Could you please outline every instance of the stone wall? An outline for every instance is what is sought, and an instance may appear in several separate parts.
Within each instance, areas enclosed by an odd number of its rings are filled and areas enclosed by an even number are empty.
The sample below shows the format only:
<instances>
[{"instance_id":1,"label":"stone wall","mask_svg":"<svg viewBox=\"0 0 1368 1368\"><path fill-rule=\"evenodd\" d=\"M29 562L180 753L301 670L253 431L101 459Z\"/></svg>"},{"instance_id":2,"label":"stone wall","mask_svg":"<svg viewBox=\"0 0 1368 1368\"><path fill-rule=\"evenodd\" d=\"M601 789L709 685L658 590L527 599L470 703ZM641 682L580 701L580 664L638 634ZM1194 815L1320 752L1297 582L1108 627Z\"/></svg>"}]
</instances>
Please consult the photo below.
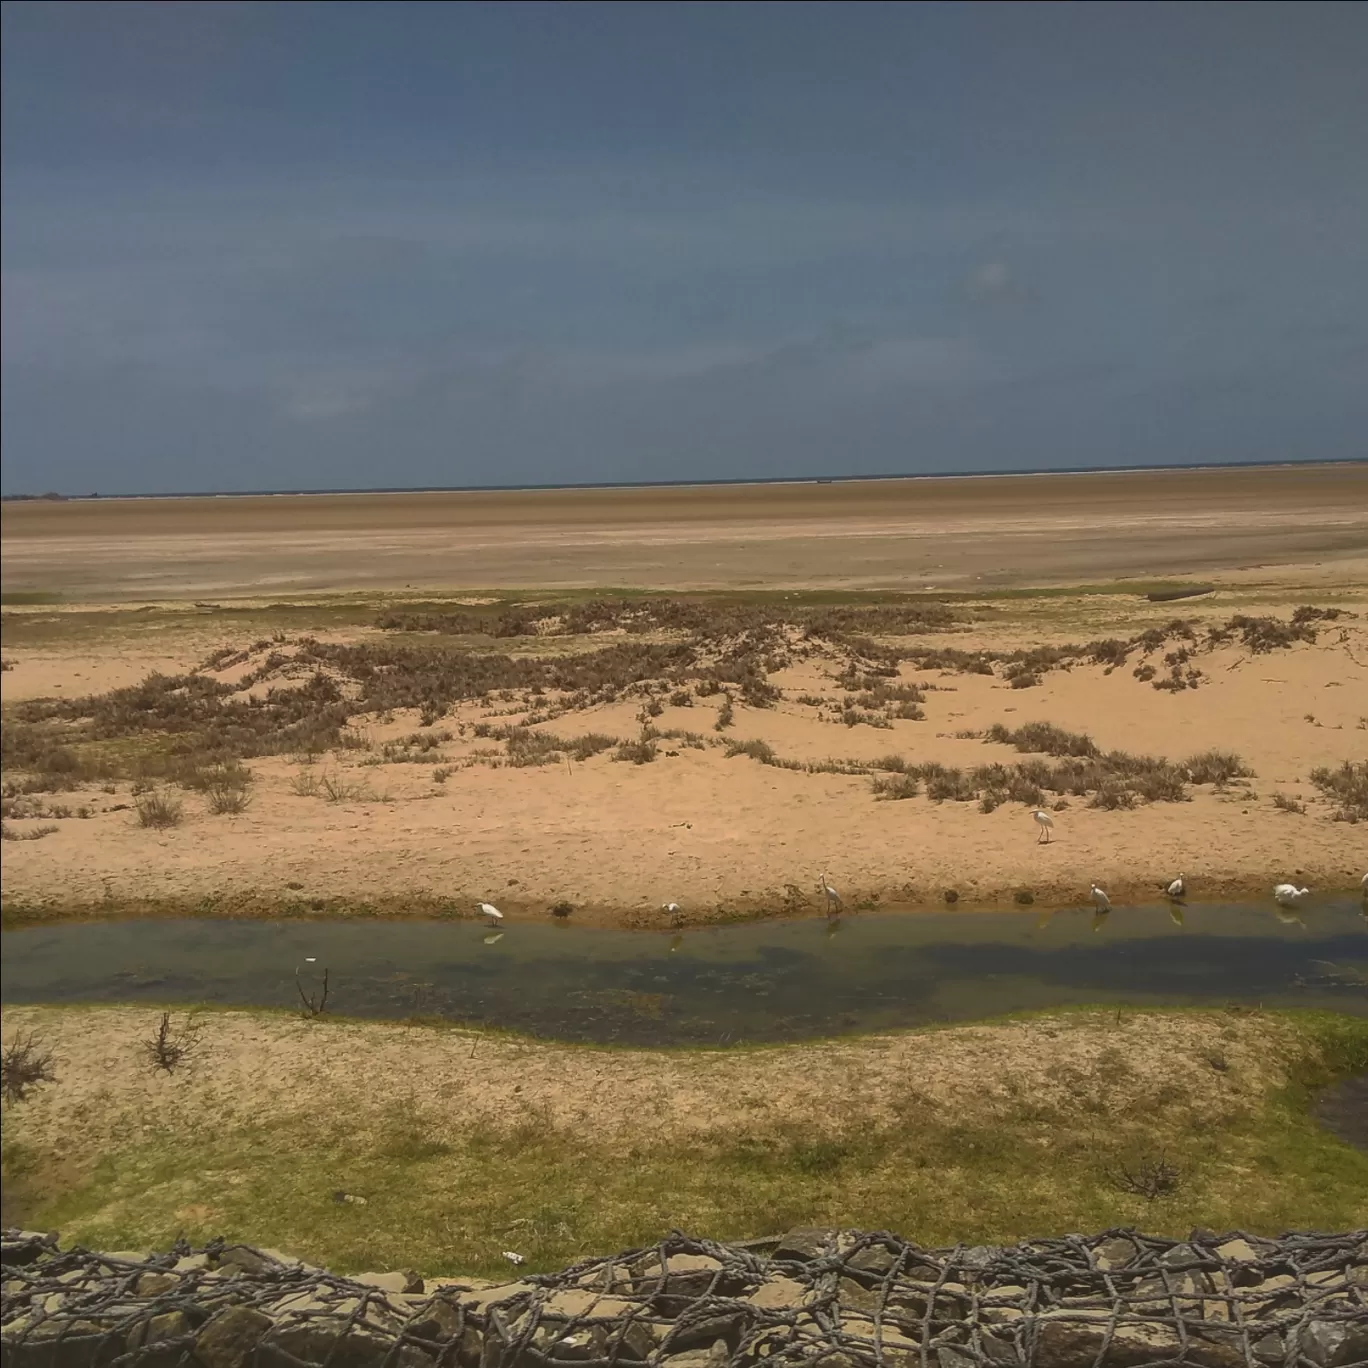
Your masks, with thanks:
<instances>
[{"instance_id":1,"label":"stone wall","mask_svg":"<svg viewBox=\"0 0 1368 1368\"><path fill-rule=\"evenodd\" d=\"M83 1368L87 1365L310 1368L635 1368L970 1368L1207 1365L1211 1368L1340 1368L1368 1362L1368 1231L1265 1239L1198 1232L1179 1242L1122 1230L999 1246L926 1249L884 1233L799 1229L769 1240L729 1246L676 1234L656 1245L501 1284L394 1273L340 1277L267 1250L221 1242L159 1254L62 1251L55 1237L7 1230L3 1243L3 1362L6 1368Z\"/></svg>"}]
</instances>

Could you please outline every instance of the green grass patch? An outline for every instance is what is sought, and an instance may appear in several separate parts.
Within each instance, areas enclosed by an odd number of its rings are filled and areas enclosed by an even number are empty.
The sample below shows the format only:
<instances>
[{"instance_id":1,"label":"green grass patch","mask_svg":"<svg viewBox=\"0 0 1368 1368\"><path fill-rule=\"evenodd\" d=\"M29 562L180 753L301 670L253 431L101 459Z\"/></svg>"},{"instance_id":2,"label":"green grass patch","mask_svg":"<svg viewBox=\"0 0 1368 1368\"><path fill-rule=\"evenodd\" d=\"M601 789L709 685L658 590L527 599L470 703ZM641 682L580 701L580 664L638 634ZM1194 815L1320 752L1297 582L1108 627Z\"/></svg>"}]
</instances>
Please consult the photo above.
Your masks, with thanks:
<instances>
[{"instance_id":1,"label":"green grass patch","mask_svg":"<svg viewBox=\"0 0 1368 1368\"><path fill-rule=\"evenodd\" d=\"M413 1266L430 1273L506 1274L505 1248L525 1254L530 1271L556 1268L582 1255L651 1242L674 1226L722 1239L760 1236L800 1223L890 1229L929 1244L996 1242L1127 1223L1180 1234L1195 1225L1273 1234L1288 1229L1348 1229L1368 1220L1368 1156L1338 1142L1315 1124L1307 1110L1312 1088L1368 1065L1368 1022L1324 1014L1292 1014L1302 1050L1292 1087L1216 1121L1175 1087L1160 1106L1145 1090L1128 1090L1132 1067L1121 1051L1103 1050L1092 1070L1067 1079L1069 1102L1052 1108L1018 1094L967 1122L915 1093L896 1099L892 1123L744 1125L685 1138L658 1132L646 1117L631 1143L599 1144L588 1127L557 1126L534 1102L499 1125L459 1122L460 1107L446 1100L441 1116L421 1094L368 1115L311 1112L266 1124L225 1127L216 1115L162 1123L109 1150L77 1186L43 1195L43 1159L14 1140L4 1147L5 1176L22 1193L24 1221L98 1248L165 1247L182 1235L195 1243L219 1235L279 1247L342 1271ZM1118 1166L1161 1152L1181 1173L1178 1192L1151 1202L1119 1192L1113 1179Z\"/></svg>"}]
</instances>

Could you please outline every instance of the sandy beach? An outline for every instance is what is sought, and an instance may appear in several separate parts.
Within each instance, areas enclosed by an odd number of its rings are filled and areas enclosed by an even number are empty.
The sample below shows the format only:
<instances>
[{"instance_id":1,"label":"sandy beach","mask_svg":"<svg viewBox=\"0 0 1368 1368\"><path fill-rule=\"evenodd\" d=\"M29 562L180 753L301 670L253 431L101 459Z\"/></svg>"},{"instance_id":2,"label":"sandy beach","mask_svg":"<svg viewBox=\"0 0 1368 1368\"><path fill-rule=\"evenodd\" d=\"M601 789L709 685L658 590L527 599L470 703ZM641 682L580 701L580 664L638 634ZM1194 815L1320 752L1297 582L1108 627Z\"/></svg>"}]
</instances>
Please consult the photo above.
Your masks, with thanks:
<instances>
[{"instance_id":1,"label":"sandy beach","mask_svg":"<svg viewBox=\"0 0 1368 1368\"><path fill-rule=\"evenodd\" d=\"M1368 509L1349 497L1363 470L1202 473L1191 498L1178 496L1187 474L1154 475L1155 490L1112 509L1116 547L1152 539L1173 583L1193 574L1192 538L1164 521L1234 508L1224 529L1272 524L1319 500L1337 502L1319 547L1275 568L1226 552L1228 567L1204 569L1205 594L1173 602L1150 602L1143 583L1109 583L1102 592L1020 592L1062 572L1052 551L1013 573L1011 590L987 588L954 601L954 621L936 632L893 639L904 650L949 647L964 654L1129 638L1182 617L1195 644L1193 688L1156 688L1144 664L1163 681L1171 642L1134 651L1120 668L1083 656L1020 689L998 663L988 674L903 661L896 685L922 698L912 719L888 709L850 724L848 664L838 648L820 643L776 664L766 707L736 696L730 726L719 726L718 698L676 691L646 718L640 697L584 702L541 721L543 700L525 694L456 701L427 729L417 707L376 710L347 724L356 748L305 756L279 753L249 759L251 803L239 814L212 814L203 792L181 791L182 821L168 830L137 825L135 786L124 779L9 805L8 830L16 836L46 825L43 840L6 842L6 902L57 914L126 904L163 905L170 911L214 894L262 912L321 901L381 901L389 911L411 894L469 907L478 898L497 902L511 918L544 917L555 902L570 902L580 922L657 926L673 901L688 921L820 911L826 874L852 910L865 905L943 906L948 890L965 909L1008 905L1025 893L1040 903L1069 905L1096 879L1118 903L1149 898L1182 872L1194 897L1266 896L1273 881L1295 878L1324 893L1356 888L1368 855L1364 823L1344 820L1343 805L1310 778L1368 756L1368 558L1349 554ZM259 594L214 606L118 601L138 577L155 579L179 561L174 503L6 506L7 583L11 556L21 578L57 545L91 548L70 573L94 575L107 547L124 546L123 579L108 586L112 602L7 608L4 682L8 718L27 700L98 695L153 674L193 673L228 685L282 657L246 694L299 686L312 668L291 662L295 641L384 650L395 637L374 624L392 597L290 601L292 631L265 636L264 615L280 603ZM1163 758L1179 766L1211 748L1238 756L1248 775L1231 783L1191 783L1179 800L1106 808L1084 794L1050 796L1054 827L1047 843L1023 803L937 799L925 782L905 801L880 801L873 790L884 760L967 770L1029 758L987 733L1040 722L1089 738L1099 752ZM1022 526L1104 516L1100 491L1146 482L1138 476L947 482L963 516L994 529L989 538L1025 556ZM612 751L515 765L489 730L528 722L553 739L592 734L631 743L645 722L659 735L651 763L622 763ZM700 538L741 535L716 508L803 504L817 487L680 492L684 511L670 529L697 558ZM1307 606L1335 614L1304 638L1266 651L1207 635L1245 617L1285 623ZM586 635L472 640L458 649L513 652L516 659L603 649L622 639L620 628ZM622 505L663 496L658 491L595 492L585 519L599 529L616 517L635 555L651 534ZM366 512L371 500L258 500L269 520L293 509L308 532ZM864 486L821 487L821 497L848 498L851 535L891 516ZM193 504L207 546L254 501ZM333 524L331 589L355 588L340 549L357 531ZM813 544L836 549L808 580L842 576L851 545L840 534ZM542 566L533 541L504 552L528 581ZM427 608L455 611L499 598L436 596ZM415 522L449 516L397 495ZM783 583L782 559L745 550ZM409 633L400 639L426 649L440 634ZM1090 563L1088 577L1116 574L1116 563ZM568 523L588 505L566 494ZM668 645L680 633L663 630L642 639ZM690 588L690 571L678 570L671 588ZM487 496L496 513L515 496Z\"/></svg>"}]
</instances>

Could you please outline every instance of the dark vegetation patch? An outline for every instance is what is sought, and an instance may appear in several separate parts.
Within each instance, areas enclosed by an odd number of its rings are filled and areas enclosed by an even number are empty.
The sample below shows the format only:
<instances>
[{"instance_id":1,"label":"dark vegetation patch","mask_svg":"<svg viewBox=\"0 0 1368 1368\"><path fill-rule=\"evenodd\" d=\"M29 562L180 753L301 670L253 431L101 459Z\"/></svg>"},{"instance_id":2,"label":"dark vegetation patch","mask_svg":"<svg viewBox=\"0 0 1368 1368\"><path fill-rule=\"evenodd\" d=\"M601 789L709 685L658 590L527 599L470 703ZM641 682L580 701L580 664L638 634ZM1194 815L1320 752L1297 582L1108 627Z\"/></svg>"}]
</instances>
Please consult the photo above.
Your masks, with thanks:
<instances>
[{"instance_id":1,"label":"dark vegetation patch","mask_svg":"<svg viewBox=\"0 0 1368 1368\"><path fill-rule=\"evenodd\" d=\"M1310 779L1325 798L1336 805L1334 819L1354 823L1368 819L1368 761L1346 761L1337 768L1320 767L1311 771Z\"/></svg>"},{"instance_id":2,"label":"dark vegetation patch","mask_svg":"<svg viewBox=\"0 0 1368 1368\"><path fill-rule=\"evenodd\" d=\"M1115 750L1105 754L1087 734L1072 733L1048 723L1036 722L1011 730L997 723L983 737L987 741L1013 745L1018 751L1041 753L1056 757L1054 763L1035 759L1008 765L997 763L966 768L949 767L934 761L915 766L890 756L875 765L895 772L871 780L876 798L895 800L917 796L924 784L927 797L934 801L976 801L985 814L1008 802L1019 802L1034 808L1048 805L1051 796L1088 798L1088 807L1116 810L1132 808L1142 803L1186 801L1189 783L1223 784L1251 773L1235 754L1205 751L1179 763Z\"/></svg>"},{"instance_id":3,"label":"dark vegetation patch","mask_svg":"<svg viewBox=\"0 0 1368 1368\"><path fill-rule=\"evenodd\" d=\"M396 632L429 634L434 640L384 639L349 644L276 636L217 652L204 663L210 671L248 665L246 675L231 684L203 672L150 676L138 684L86 698L31 700L7 710L4 726L5 797L66 791L109 779L198 789L216 814L243 810L251 777L243 761L283 753L305 763L329 751L368 750L368 764L423 763L441 773L452 731L436 725L458 705L473 703L517 721L475 724L474 735L504 742L499 761L529 767L611 751L622 762L649 763L670 733L651 729L665 708L716 698L715 732L732 727L737 707L770 708L783 697L771 677L795 663L814 658L834 664L835 698L800 697L832 723L886 729L923 718L927 685L902 680L901 668L998 675L1015 687L1029 687L1053 670L1091 663L1115 670L1138 653L1147 659L1133 672L1160 689L1197 687L1196 655L1232 640L1260 652L1315 639L1319 625L1344 615L1340 610L1300 607L1288 621L1238 616L1200 636L1193 622L1179 618L1130 638L1014 651L970 651L912 638L953 628L962 616L942 603L826 604L650 597L603 599L557 605L503 604L486 612L412 611L381 613L378 625ZM1115 805L1181 796L1182 782L1225 782L1211 773L1176 774L1162 762L1100 755L1075 735L1042 723L1011 731L997 727L988 739L1056 757L1057 766L981 767L960 778L908 770L933 798L1039 801L1045 792L1083 792ZM543 722L629 698L640 701L641 735L629 740L593 732L563 740L540 729ZM614 636L577 653L517 654L453 640L463 636L497 640L544 635L593 637ZM420 729L376 749L354 721L410 709L419 713ZM745 749L760 762L815 772L866 773L876 767L837 760L800 764ZM1346 817L1364 807L1352 794L1339 802ZM687 747L705 745L699 733L675 733ZM1162 651L1162 668L1148 660Z\"/></svg>"}]
</instances>

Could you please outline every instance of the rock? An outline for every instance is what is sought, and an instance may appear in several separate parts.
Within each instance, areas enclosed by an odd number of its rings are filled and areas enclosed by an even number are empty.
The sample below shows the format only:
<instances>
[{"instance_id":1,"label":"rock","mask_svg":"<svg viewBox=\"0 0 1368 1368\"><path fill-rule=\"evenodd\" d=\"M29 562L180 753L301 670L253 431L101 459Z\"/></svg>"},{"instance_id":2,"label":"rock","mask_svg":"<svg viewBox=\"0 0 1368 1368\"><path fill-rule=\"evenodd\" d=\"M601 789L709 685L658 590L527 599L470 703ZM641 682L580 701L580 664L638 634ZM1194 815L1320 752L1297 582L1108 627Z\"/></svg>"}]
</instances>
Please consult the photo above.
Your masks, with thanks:
<instances>
[{"instance_id":1,"label":"rock","mask_svg":"<svg viewBox=\"0 0 1368 1368\"><path fill-rule=\"evenodd\" d=\"M32 1323L26 1317L6 1325L0 1338L5 1368L94 1368L115 1358L119 1353L120 1338L111 1334L110 1327L97 1321L56 1319Z\"/></svg>"},{"instance_id":2,"label":"rock","mask_svg":"<svg viewBox=\"0 0 1368 1368\"><path fill-rule=\"evenodd\" d=\"M591 1318L597 1320L613 1319L629 1315L639 1310L639 1304L617 1296L580 1288L570 1288L556 1291L544 1302L543 1313L568 1318Z\"/></svg>"},{"instance_id":3,"label":"rock","mask_svg":"<svg viewBox=\"0 0 1368 1368\"><path fill-rule=\"evenodd\" d=\"M978 1368L976 1358L966 1350L955 1346L947 1345L939 1347L936 1351L937 1359L940 1368Z\"/></svg>"},{"instance_id":4,"label":"rock","mask_svg":"<svg viewBox=\"0 0 1368 1368\"><path fill-rule=\"evenodd\" d=\"M1322 1368L1343 1368L1368 1361L1368 1325L1360 1319L1355 1321L1311 1321L1302 1332L1300 1346L1303 1354Z\"/></svg>"},{"instance_id":5,"label":"rock","mask_svg":"<svg viewBox=\"0 0 1368 1368\"><path fill-rule=\"evenodd\" d=\"M838 1295L843 1314L847 1309L858 1312L862 1311L872 1313L878 1309L883 1299L882 1293L867 1289L861 1284L848 1277L839 1278Z\"/></svg>"},{"instance_id":6,"label":"rock","mask_svg":"<svg viewBox=\"0 0 1368 1368\"><path fill-rule=\"evenodd\" d=\"M58 1239L57 1234L29 1231L7 1230L0 1242L0 1267L16 1267L29 1265L56 1252Z\"/></svg>"},{"instance_id":7,"label":"rock","mask_svg":"<svg viewBox=\"0 0 1368 1368\"><path fill-rule=\"evenodd\" d=\"M1095 1266L1104 1270L1112 1270L1127 1267L1136 1256L1137 1248L1131 1240L1115 1237L1106 1240L1094 1247L1092 1253Z\"/></svg>"},{"instance_id":8,"label":"rock","mask_svg":"<svg viewBox=\"0 0 1368 1368\"><path fill-rule=\"evenodd\" d=\"M772 1256L776 1261L809 1262L821 1257L834 1247L837 1232L830 1228L796 1228L787 1232L781 1239Z\"/></svg>"},{"instance_id":9,"label":"rock","mask_svg":"<svg viewBox=\"0 0 1368 1368\"><path fill-rule=\"evenodd\" d=\"M1261 1256L1244 1238L1236 1238L1217 1246L1214 1252L1217 1256L1226 1261L1243 1263L1258 1261Z\"/></svg>"},{"instance_id":10,"label":"rock","mask_svg":"<svg viewBox=\"0 0 1368 1368\"><path fill-rule=\"evenodd\" d=\"M1280 1365L1285 1362L1286 1351L1282 1337L1275 1333L1269 1333L1251 1344L1251 1351L1253 1356L1263 1362Z\"/></svg>"},{"instance_id":11,"label":"rock","mask_svg":"<svg viewBox=\"0 0 1368 1368\"><path fill-rule=\"evenodd\" d=\"M737 1345L750 1324L751 1317L742 1311L728 1314L706 1316L693 1321L681 1320L672 1326L663 1346L672 1354L724 1342L731 1347Z\"/></svg>"},{"instance_id":12,"label":"rock","mask_svg":"<svg viewBox=\"0 0 1368 1368\"><path fill-rule=\"evenodd\" d=\"M1124 1368L1164 1361L1175 1361L1201 1368L1247 1368L1244 1356L1235 1345L1217 1344L1190 1336L1186 1351L1174 1328L1162 1323L1140 1324L1131 1323L1117 1326L1109 1344L1105 1363L1108 1368ZM1031 1368L1088 1368L1095 1363L1107 1333L1109 1317L1104 1311L1084 1319L1076 1311L1063 1318L1048 1312L1037 1320L1038 1334Z\"/></svg>"},{"instance_id":13,"label":"rock","mask_svg":"<svg viewBox=\"0 0 1368 1368\"><path fill-rule=\"evenodd\" d=\"M201 1253L183 1257L177 1260L171 1271L178 1274L207 1270L209 1261L207 1255Z\"/></svg>"},{"instance_id":14,"label":"rock","mask_svg":"<svg viewBox=\"0 0 1368 1368\"><path fill-rule=\"evenodd\" d=\"M231 1245L224 1248L217 1257L220 1270L230 1271L234 1269L250 1275L261 1275L272 1268L271 1261L260 1252L245 1245Z\"/></svg>"},{"instance_id":15,"label":"rock","mask_svg":"<svg viewBox=\"0 0 1368 1368\"><path fill-rule=\"evenodd\" d=\"M578 1362L606 1357L606 1334L602 1327L587 1327L556 1319L543 1319L538 1325L529 1345L535 1353L560 1362Z\"/></svg>"},{"instance_id":16,"label":"rock","mask_svg":"<svg viewBox=\"0 0 1368 1368\"><path fill-rule=\"evenodd\" d=\"M725 1368L731 1355L728 1346L724 1340L719 1339L706 1349L700 1349L668 1355L660 1360L661 1368Z\"/></svg>"},{"instance_id":17,"label":"rock","mask_svg":"<svg viewBox=\"0 0 1368 1368\"><path fill-rule=\"evenodd\" d=\"M434 1358L413 1344L397 1346L393 1338L361 1327L349 1327L335 1322L301 1321L278 1329L261 1345L255 1362L264 1368L293 1368L302 1360L306 1363L327 1363L330 1368L433 1368Z\"/></svg>"},{"instance_id":18,"label":"rock","mask_svg":"<svg viewBox=\"0 0 1368 1368\"><path fill-rule=\"evenodd\" d=\"M257 1345L273 1324L268 1316L251 1308L238 1306L226 1309L211 1319L195 1339L195 1355L206 1368L242 1368L251 1361Z\"/></svg>"},{"instance_id":19,"label":"rock","mask_svg":"<svg viewBox=\"0 0 1368 1368\"><path fill-rule=\"evenodd\" d=\"M801 1305L807 1294L807 1288L802 1284L792 1279L778 1276L763 1283L745 1299L759 1309L779 1309Z\"/></svg>"},{"instance_id":20,"label":"rock","mask_svg":"<svg viewBox=\"0 0 1368 1368\"><path fill-rule=\"evenodd\" d=\"M138 1295L146 1297L155 1297L179 1287L181 1279L174 1274L165 1272L143 1273L135 1284Z\"/></svg>"},{"instance_id":21,"label":"rock","mask_svg":"<svg viewBox=\"0 0 1368 1368\"><path fill-rule=\"evenodd\" d=\"M1161 1265L1171 1268L1186 1267L1200 1261L1202 1255L1188 1243L1178 1243L1159 1256L1158 1261Z\"/></svg>"},{"instance_id":22,"label":"rock","mask_svg":"<svg viewBox=\"0 0 1368 1368\"><path fill-rule=\"evenodd\" d=\"M127 1346L129 1350L169 1340L187 1339L192 1335L194 1327L188 1316L183 1312L176 1310L153 1316L138 1325L128 1335Z\"/></svg>"},{"instance_id":23,"label":"rock","mask_svg":"<svg viewBox=\"0 0 1368 1368\"><path fill-rule=\"evenodd\" d=\"M414 1272L391 1272L385 1273L367 1272L355 1275L351 1280L385 1292L398 1293L420 1293L424 1291L424 1280Z\"/></svg>"},{"instance_id":24,"label":"rock","mask_svg":"<svg viewBox=\"0 0 1368 1368\"><path fill-rule=\"evenodd\" d=\"M1261 1282L1250 1285L1247 1293L1249 1300L1245 1302L1245 1313L1247 1318L1259 1319L1269 1316L1276 1311L1294 1305L1297 1299L1297 1281L1292 1275L1279 1274L1266 1278Z\"/></svg>"},{"instance_id":25,"label":"rock","mask_svg":"<svg viewBox=\"0 0 1368 1368\"><path fill-rule=\"evenodd\" d=\"M498 1285L488 1280L473 1278L438 1277L425 1279L425 1290L431 1292L474 1292Z\"/></svg>"},{"instance_id":26,"label":"rock","mask_svg":"<svg viewBox=\"0 0 1368 1368\"><path fill-rule=\"evenodd\" d=\"M460 1297L460 1303L470 1310L481 1314L487 1312L489 1308L526 1296L537 1290L534 1285L526 1282L517 1281L512 1283L496 1284L478 1289Z\"/></svg>"},{"instance_id":27,"label":"rock","mask_svg":"<svg viewBox=\"0 0 1368 1368\"><path fill-rule=\"evenodd\" d=\"M272 1248L262 1247L259 1251L262 1255L276 1263L288 1268L296 1268L304 1266L301 1260L276 1249Z\"/></svg>"},{"instance_id":28,"label":"rock","mask_svg":"<svg viewBox=\"0 0 1368 1368\"><path fill-rule=\"evenodd\" d=\"M898 1260L898 1255L882 1244L870 1244L854 1252L847 1260L847 1268L882 1279L893 1269Z\"/></svg>"}]
</instances>

